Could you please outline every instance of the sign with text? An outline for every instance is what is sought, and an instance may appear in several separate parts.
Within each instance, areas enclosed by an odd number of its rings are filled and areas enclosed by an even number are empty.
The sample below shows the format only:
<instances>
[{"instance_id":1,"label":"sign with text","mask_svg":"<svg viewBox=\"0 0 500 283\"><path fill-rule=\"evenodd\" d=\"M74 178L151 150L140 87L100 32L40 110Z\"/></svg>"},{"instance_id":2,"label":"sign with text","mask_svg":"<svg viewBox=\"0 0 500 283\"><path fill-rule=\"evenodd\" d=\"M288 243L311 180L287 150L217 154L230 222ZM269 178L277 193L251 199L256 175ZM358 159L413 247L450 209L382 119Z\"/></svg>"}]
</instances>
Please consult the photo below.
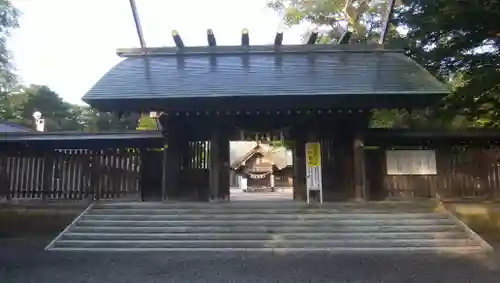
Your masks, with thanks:
<instances>
[{"instance_id":1,"label":"sign with text","mask_svg":"<svg viewBox=\"0 0 500 283\"><path fill-rule=\"evenodd\" d=\"M310 167L321 166L321 155L320 144L316 142L308 142L310 143L306 143L306 153L307 165Z\"/></svg>"},{"instance_id":2,"label":"sign with text","mask_svg":"<svg viewBox=\"0 0 500 283\"><path fill-rule=\"evenodd\" d=\"M386 161L387 175L437 175L436 160L436 155L434 150L386 150Z\"/></svg>"},{"instance_id":3,"label":"sign with text","mask_svg":"<svg viewBox=\"0 0 500 283\"><path fill-rule=\"evenodd\" d=\"M311 191L319 192L319 200L321 204L323 200L322 197L322 185L321 150L320 143L316 142L309 142L305 144L306 160L306 174L307 198L307 202L310 203L310 195Z\"/></svg>"}]
</instances>

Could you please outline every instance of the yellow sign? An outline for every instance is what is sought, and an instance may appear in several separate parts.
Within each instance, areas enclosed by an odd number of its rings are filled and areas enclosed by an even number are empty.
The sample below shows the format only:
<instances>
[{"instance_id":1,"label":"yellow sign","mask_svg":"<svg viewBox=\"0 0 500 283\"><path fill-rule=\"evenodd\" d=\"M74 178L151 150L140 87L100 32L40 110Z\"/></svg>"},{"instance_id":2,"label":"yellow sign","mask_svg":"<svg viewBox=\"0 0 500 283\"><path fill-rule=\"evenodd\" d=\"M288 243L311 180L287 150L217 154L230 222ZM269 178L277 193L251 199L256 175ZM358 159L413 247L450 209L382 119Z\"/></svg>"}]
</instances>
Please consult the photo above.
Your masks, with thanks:
<instances>
[{"instance_id":1,"label":"yellow sign","mask_svg":"<svg viewBox=\"0 0 500 283\"><path fill-rule=\"evenodd\" d=\"M309 167L317 167L321 166L321 155L320 144L316 142L309 142L311 143L306 143L306 155L307 163Z\"/></svg>"}]
</instances>

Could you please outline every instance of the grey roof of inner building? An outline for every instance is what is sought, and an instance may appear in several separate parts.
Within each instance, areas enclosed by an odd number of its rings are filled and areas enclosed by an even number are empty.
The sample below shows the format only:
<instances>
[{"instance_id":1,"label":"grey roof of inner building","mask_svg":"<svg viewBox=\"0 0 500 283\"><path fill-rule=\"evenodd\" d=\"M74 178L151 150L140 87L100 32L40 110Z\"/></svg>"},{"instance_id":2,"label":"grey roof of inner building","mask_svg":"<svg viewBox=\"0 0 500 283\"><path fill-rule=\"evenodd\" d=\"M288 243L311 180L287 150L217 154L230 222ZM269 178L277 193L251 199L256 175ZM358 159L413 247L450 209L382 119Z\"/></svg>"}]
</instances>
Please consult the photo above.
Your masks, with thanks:
<instances>
[{"instance_id":1,"label":"grey roof of inner building","mask_svg":"<svg viewBox=\"0 0 500 283\"><path fill-rule=\"evenodd\" d=\"M292 152L291 150L281 146L274 147L267 144L259 143L255 141L230 141L230 162L231 166L235 166L236 163L241 162L244 157L250 152L254 150L258 144L272 159L277 167L281 169L287 166L291 166L293 164L292 157Z\"/></svg>"},{"instance_id":2,"label":"grey roof of inner building","mask_svg":"<svg viewBox=\"0 0 500 283\"><path fill-rule=\"evenodd\" d=\"M15 133L13 132L8 134L0 135L0 139L6 142L33 141L48 141L71 140L69 141L78 140L84 141L99 140L113 140L136 139L163 139L163 134L159 131L125 131L123 132L97 132L93 133L83 132L23 132Z\"/></svg>"},{"instance_id":3,"label":"grey roof of inner building","mask_svg":"<svg viewBox=\"0 0 500 283\"><path fill-rule=\"evenodd\" d=\"M256 46L247 48L238 46L169 48L155 48L147 49L149 56L144 56L141 49L118 50L118 54L126 58L111 69L91 89L82 99L157 98L179 98L245 96L308 95L405 94L412 95L449 93L445 86L423 68L403 54L401 50L389 50L379 46L337 45L302 45L277 47L271 46Z\"/></svg>"}]
</instances>

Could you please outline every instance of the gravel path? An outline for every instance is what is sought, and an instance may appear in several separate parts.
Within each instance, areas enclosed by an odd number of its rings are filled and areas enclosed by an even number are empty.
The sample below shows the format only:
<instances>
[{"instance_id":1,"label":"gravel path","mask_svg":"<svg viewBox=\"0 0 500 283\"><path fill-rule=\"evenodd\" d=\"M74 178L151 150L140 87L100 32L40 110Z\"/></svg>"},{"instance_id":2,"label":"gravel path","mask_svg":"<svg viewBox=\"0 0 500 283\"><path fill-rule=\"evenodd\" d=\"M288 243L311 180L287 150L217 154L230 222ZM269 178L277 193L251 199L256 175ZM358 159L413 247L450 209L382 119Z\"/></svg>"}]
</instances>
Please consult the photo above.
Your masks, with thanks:
<instances>
[{"instance_id":1,"label":"gravel path","mask_svg":"<svg viewBox=\"0 0 500 283\"><path fill-rule=\"evenodd\" d=\"M409 282L469 283L474 282L482 283L499 282L500 274L500 258L462 256L448 257L433 255L338 255L316 254L302 255L242 254L211 254L131 253L54 253L41 251L46 241L36 240L0 240L0 282L5 283L23 282L54 283L90 282L95 283L136 282L140 283L161 282L287 282L326 282L330 283L341 282L392 282L396 283Z\"/></svg>"},{"instance_id":2,"label":"gravel path","mask_svg":"<svg viewBox=\"0 0 500 283\"><path fill-rule=\"evenodd\" d=\"M289 201L293 200L293 188L276 188L276 191L273 192L269 191L244 192L241 191L241 189L232 187L230 190L231 197L231 201L281 201L281 200L285 201Z\"/></svg>"}]
</instances>

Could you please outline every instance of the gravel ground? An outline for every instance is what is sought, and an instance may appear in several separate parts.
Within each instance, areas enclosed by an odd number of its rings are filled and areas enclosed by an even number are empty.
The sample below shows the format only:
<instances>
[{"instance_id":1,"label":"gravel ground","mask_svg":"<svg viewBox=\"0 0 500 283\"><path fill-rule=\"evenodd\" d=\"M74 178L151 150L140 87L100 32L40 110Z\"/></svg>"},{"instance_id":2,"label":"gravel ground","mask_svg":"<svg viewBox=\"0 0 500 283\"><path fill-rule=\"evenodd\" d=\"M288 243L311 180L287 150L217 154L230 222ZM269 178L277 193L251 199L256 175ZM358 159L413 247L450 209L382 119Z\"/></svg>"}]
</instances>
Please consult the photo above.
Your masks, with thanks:
<instances>
[{"instance_id":1,"label":"gravel ground","mask_svg":"<svg viewBox=\"0 0 500 283\"><path fill-rule=\"evenodd\" d=\"M143 283L158 282L292 282L374 282L378 283L385 282L432 282L447 283L476 282L480 283L499 282L500 274L500 258L496 255L488 257L466 256L410 255L359 255L295 254L283 255L261 254L236 254L190 253L186 254L158 253L70 253L46 252L42 250L47 241L38 239L20 240L0 240L0 282L5 283L23 282L54 283L90 282L94 283L137 282Z\"/></svg>"},{"instance_id":2,"label":"gravel ground","mask_svg":"<svg viewBox=\"0 0 500 283\"><path fill-rule=\"evenodd\" d=\"M285 201L289 201L293 200L293 188L276 188L276 191L273 192L269 191L256 191L242 192L241 189L232 187L230 190L231 201L278 201L282 200Z\"/></svg>"}]
</instances>

